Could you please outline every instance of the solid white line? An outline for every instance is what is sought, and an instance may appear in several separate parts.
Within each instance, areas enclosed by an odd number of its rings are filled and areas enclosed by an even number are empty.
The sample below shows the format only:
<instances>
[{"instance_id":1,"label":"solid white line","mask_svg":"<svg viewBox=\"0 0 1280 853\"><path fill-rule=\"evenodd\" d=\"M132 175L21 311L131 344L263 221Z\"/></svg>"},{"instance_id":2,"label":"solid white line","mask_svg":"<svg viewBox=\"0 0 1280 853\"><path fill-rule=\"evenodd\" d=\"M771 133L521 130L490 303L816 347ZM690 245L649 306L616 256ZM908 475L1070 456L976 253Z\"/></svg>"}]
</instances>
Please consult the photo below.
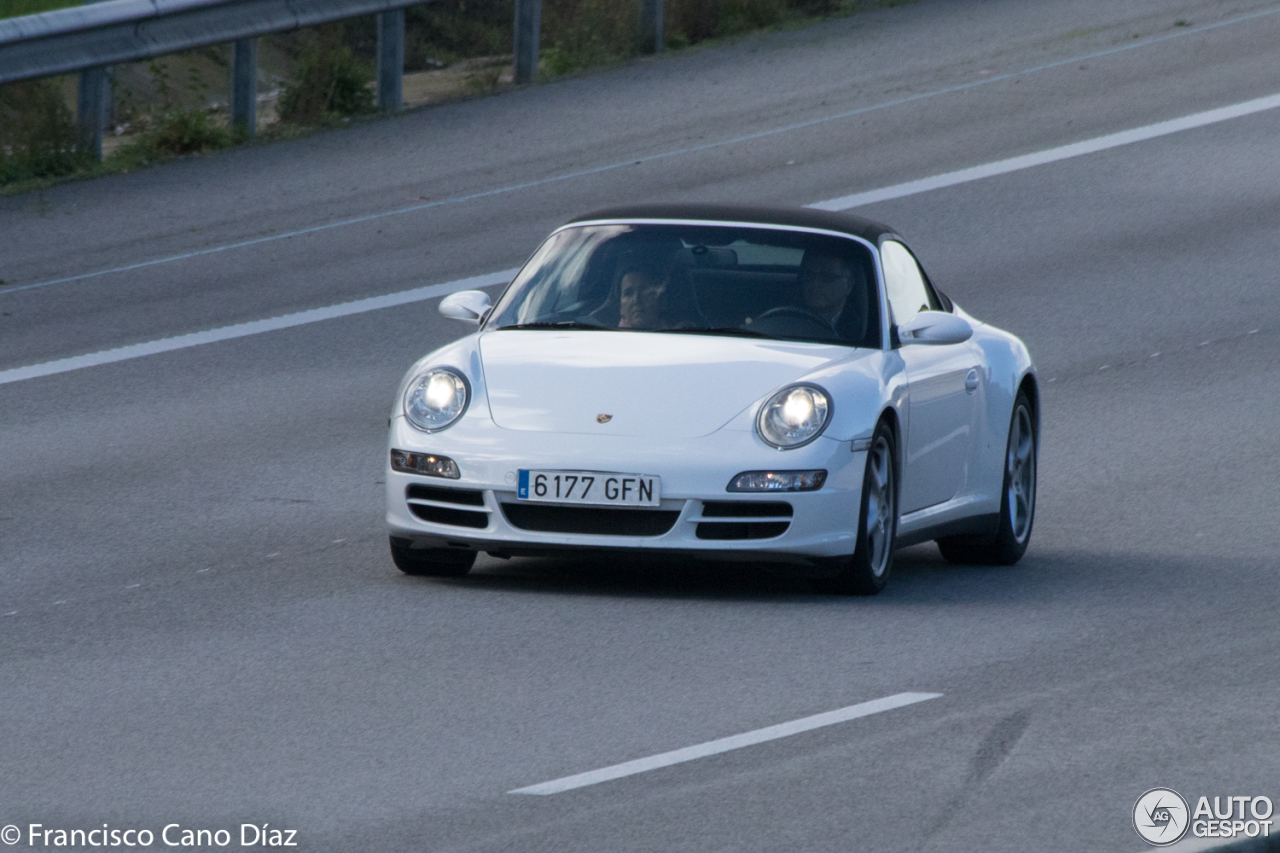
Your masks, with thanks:
<instances>
[{"instance_id":1,"label":"solid white line","mask_svg":"<svg viewBox=\"0 0 1280 853\"><path fill-rule=\"evenodd\" d=\"M486 287L509 282L519 270L511 269L445 283L298 312L278 317L254 321L58 360L0 371L0 385L153 355L231 339L254 335L421 301L463 290Z\"/></svg>"},{"instance_id":2,"label":"solid white line","mask_svg":"<svg viewBox=\"0 0 1280 853\"><path fill-rule=\"evenodd\" d=\"M549 795L588 786L782 738L940 697L939 693L902 693L720 739L514 790L507 793L515 794Z\"/></svg>"},{"instance_id":3,"label":"solid white line","mask_svg":"<svg viewBox=\"0 0 1280 853\"><path fill-rule=\"evenodd\" d=\"M259 334L420 301L459 291L506 283L516 275L517 268L454 281L216 329L0 371L0 385L168 352L220 341ZM1218 123L1280 107L1280 93L1257 99L1042 151L811 204L810 208L838 211L970 182Z\"/></svg>"},{"instance_id":4,"label":"solid white line","mask_svg":"<svg viewBox=\"0 0 1280 853\"><path fill-rule=\"evenodd\" d=\"M877 189L807 205L812 208L830 211L841 211L882 201L899 198L1005 174L1209 125L1280 107L1280 93L1167 121L1115 133L1042 151Z\"/></svg>"}]
</instances>

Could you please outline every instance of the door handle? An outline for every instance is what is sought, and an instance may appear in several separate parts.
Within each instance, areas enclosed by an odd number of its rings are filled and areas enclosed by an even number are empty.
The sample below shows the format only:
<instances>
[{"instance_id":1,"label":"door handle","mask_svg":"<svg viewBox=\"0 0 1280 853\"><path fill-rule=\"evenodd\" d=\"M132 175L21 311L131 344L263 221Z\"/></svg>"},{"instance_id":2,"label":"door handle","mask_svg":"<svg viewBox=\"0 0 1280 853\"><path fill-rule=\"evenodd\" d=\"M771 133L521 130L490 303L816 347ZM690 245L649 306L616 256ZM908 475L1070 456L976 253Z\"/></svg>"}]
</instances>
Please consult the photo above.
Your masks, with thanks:
<instances>
[{"instance_id":1,"label":"door handle","mask_svg":"<svg viewBox=\"0 0 1280 853\"><path fill-rule=\"evenodd\" d=\"M969 371L965 383L966 391L971 394L978 388L979 382L979 371L975 368Z\"/></svg>"}]
</instances>

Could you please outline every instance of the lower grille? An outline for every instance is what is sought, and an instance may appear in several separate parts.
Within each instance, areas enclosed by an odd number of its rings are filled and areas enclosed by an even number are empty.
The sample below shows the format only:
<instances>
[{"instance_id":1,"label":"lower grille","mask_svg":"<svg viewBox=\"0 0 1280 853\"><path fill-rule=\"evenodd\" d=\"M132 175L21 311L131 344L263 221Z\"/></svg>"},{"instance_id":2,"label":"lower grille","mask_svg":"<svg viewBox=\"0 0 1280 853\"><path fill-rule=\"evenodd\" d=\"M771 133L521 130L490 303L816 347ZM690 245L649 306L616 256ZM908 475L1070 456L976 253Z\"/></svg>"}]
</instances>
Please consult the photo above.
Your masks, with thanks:
<instances>
[{"instance_id":1,"label":"lower grille","mask_svg":"<svg viewBox=\"0 0 1280 853\"><path fill-rule=\"evenodd\" d=\"M790 518L793 514L793 508L790 503L782 502L747 501L704 501L702 509L702 518Z\"/></svg>"},{"instance_id":2,"label":"lower grille","mask_svg":"<svg viewBox=\"0 0 1280 853\"><path fill-rule=\"evenodd\" d=\"M413 483L406 488L406 495L408 499L428 500L438 502L480 507L484 506L483 492L479 490L442 487L417 483Z\"/></svg>"},{"instance_id":3,"label":"lower grille","mask_svg":"<svg viewBox=\"0 0 1280 853\"><path fill-rule=\"evenodd\" d=\"M474 511L454 509L432 505L410 504L410 510L417 517L425 521L441 524L463 527L482 529L488 527L488 513Z\"/></svg>"},{"instance_id":4,"label":"lower grille","mask_svg":"<svg viewBox=\"0 0 1280 853\"><path fill-rule=\"evenodd\" d=\"M714 523L702 522L696 525L696 537L705 540L743 540L766 539L782 535L789 527L790 522L718 522Z\"/></svg>"},{"instance_id":5,"label":"lower grille","mask_svg":"<svg viewBox=\"0 0 1280 853\"><path fill-rule=\"evenodd\" d=\"M667 533L675 524L680 514L678 510L623 509L506 503L501 505L504 515L513 526L523 530L542 532L629 536L657 536Z\"/></svg>"}]
</instances>

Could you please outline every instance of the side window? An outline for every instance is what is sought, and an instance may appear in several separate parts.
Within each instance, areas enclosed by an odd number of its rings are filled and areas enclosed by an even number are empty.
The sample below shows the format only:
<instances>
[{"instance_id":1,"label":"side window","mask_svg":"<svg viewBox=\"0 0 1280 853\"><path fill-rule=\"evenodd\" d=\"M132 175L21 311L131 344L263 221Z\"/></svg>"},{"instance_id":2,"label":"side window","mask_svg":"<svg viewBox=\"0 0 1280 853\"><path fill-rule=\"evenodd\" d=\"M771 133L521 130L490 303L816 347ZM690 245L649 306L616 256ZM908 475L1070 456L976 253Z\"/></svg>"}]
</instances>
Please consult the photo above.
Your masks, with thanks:
<instances>
[{"instance_id":1,"label":"side window","mask_svg":"<svg viewBox=\"0 0 1280 853\"><path fill-rule=\"evenodd\" d=\"M937 310L939 306L932 295L914 258L904 246L894 241L885 241L881 246L881 258L884 271L887 294L895 324L901 325L923 310Z\"/></svg>"}]
</instances>

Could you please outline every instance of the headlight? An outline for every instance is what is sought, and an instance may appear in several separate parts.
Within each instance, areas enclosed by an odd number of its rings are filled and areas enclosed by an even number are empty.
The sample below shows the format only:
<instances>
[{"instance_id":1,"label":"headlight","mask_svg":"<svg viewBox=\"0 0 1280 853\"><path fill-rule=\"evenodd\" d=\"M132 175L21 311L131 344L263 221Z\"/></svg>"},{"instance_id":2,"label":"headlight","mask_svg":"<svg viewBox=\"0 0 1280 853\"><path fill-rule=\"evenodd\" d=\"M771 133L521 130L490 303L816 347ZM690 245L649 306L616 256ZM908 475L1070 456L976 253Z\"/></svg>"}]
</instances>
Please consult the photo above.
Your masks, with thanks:
<instances>
[{"instance_id":1,"label":"headlight","mask_svg":"<svg viewBox=\"0 0 1280 853\"><path fill-rule=\"evenodd\" d=\"M421 430L431 432L444 429L453 424L464 412L469 402L469 387L464 377L453 370L445 368L436 368L425 373L411 383L404 395L404 413L411 424Z\"/></svg>"},{"instance_id":2,"label":"headlight","mask_svg":"<svg viewBox=\"0 0 1280 853\"><path fill-rule=\"evenodd\" d=\"M799 385L782 390L771 398L761 409L757 419L757 430L763 440L774 447L786 449L802 446L818 437L828 424L832 408L828 395L820 388L810 385Z\"/></svg>"}]
</instances>

